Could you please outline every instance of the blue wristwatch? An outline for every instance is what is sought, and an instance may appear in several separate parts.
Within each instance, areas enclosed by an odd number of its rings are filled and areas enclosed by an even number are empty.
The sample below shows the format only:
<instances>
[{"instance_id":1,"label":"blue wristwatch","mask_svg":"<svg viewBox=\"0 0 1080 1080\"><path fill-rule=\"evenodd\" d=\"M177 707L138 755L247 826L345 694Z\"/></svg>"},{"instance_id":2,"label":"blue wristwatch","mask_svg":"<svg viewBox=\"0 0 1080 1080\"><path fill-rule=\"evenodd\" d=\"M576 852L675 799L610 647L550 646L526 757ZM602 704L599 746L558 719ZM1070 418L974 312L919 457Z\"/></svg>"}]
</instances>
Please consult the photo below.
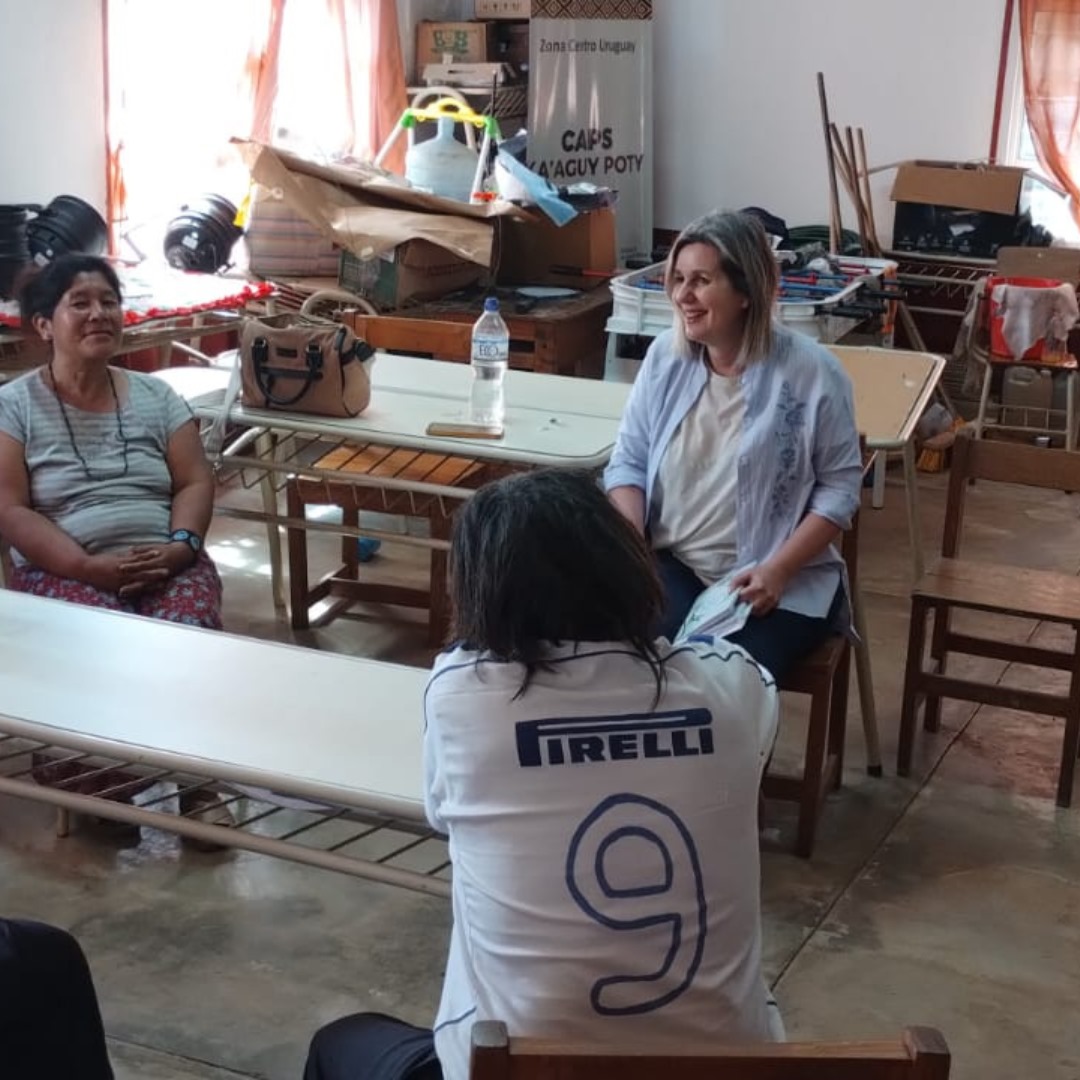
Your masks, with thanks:
<instances>
[{"instance_id":1,"label":"blue wristwatch","mask_svg":"<svg viewBox=\"0 0 1080 1080\"><path fill-rule=\"evenodd\" d=\"M202 539L198 534L186 529L177 529L172 531L169 537L169 542L185 542L197 556L201 550L203 545Z\"/></svg>"}]
</instances>

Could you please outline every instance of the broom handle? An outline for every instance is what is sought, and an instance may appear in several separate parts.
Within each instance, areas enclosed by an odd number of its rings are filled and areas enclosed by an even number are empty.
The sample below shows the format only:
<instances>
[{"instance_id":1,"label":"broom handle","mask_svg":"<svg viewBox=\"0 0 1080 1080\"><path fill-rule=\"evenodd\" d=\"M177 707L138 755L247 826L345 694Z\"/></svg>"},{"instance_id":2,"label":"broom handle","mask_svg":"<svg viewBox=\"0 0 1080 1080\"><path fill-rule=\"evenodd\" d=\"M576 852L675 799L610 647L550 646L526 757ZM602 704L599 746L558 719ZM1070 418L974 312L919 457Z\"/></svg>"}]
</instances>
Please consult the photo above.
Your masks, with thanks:
<instances>
[{"instance_id":1,"label":"broom handle","mask_svg":"<svg viewBox=\"0 0 1080 1080\"><path fill-rule=\"evenodd\" d=\"M871 254L880 257L882 249L876 230L876 221L874 215L867 154L863 128L859 127L856 132L859 156L858 163L862 178L863 184L864 201L867 215L870 237L873 247Z\"/></svg>"},{"instance_id":2,"label":"broom handle","mask_svg":"<svg viewBox=\"0 0 1080 1080\"><path fill-rule=\"evenodd\" d=\"M866 210L863 200L855 151L855 144L852 126L845 126L845 133L847 160L853 192L853 198L859 223L860 237L865 254L870 254L869 228L867 223Z\"/></svg>"},{"instance_id":3,"label":"broom handle","mask_svg":"<svg viewBox=\"0 0 1080 1080\"><path fill-rule=\"evenodd\" d=\"M817 72L817 83L823 133L827 156L830 205L830 250L835 254L840 253L842 234L842 225L836 179L836 170L830 137L830 124L823 72Z\"/></svg>"}]
</instances>

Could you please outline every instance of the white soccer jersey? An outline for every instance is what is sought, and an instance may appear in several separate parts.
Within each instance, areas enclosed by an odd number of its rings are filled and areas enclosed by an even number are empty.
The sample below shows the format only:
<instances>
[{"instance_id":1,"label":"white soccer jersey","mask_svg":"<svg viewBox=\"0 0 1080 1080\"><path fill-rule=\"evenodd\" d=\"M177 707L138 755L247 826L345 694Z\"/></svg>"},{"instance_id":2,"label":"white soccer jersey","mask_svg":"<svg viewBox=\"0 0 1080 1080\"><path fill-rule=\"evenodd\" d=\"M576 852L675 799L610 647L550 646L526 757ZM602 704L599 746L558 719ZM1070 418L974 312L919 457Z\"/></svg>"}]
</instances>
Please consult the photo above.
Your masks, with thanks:
<instances>
[{"instance_id":1,"label":"white soccer jersey","mask_svg":"<svg viewBox=\"0 0 1080 1080\"><path fill-rule=\"evenodd\" d=\"M518 695L524 669L456 648L437 659L426 691L424 748L426 811L432 825L449 836L453 870L453 932L434 1039L446 1080L467 1080L470 1028L477 1019L502 1019L512 1035L612 1041L631 1036L674 1047L696 1037L755 1042L780 1036L760 970L760 879L756 803L761 773L775 735L778 704L774 681L742 649L727 642L660 643L667 683L657 705L651 669L623 644L591 643L552 649L550 670L538 670L525 693Z\"/></svg>"}]
</instances>

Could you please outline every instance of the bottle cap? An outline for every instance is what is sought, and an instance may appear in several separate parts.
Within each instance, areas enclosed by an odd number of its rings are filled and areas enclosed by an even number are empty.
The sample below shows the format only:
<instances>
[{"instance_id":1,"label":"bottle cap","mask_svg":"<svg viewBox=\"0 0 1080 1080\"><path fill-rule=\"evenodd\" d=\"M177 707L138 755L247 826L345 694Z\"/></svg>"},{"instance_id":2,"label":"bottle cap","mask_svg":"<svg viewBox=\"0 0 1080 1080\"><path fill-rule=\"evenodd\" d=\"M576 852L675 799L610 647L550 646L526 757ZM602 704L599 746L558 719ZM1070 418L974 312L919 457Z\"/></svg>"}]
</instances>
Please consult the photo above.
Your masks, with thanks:
<instances>
[{"instance_id":1,"label":"bottle cap","mask_svg":"<svg viewBox=\"0 0 1080 1080\"><path fill-rule=\"evenodd\" d=\"M498 297L490 296L485 299L484 308L485 312L499 312L499 302L497 298Z\"/></svg>"}]
</instances>

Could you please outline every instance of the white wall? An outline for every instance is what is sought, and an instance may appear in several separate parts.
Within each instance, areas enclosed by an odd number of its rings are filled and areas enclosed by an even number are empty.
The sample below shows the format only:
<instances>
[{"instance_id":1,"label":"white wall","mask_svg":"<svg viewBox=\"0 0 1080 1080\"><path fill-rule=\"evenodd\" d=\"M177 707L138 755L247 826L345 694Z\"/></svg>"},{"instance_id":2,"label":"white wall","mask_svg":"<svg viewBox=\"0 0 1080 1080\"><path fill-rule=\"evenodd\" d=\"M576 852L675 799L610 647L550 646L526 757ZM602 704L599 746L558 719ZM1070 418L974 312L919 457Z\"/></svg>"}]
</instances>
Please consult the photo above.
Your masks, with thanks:
<instances>
[{"instance_id":1,"label":"white wall","mask_svg":"<svg viewBox=\"0 0 1080 1080\"><path fill-rule=\"evenodd\" d=\"M0 203L46 203L59 194L77 195L103 212L105 204L106 170L104 142L104 89L101 0L0 0L0 135Z\"/></svg>"},{"instance_id":2,"label":"white wall","mask_svg":"<svg viewBox=\"0 0 1080 1080\"><path fill-rule=\"evenodd\" d=\"M1004 0L904 0L900 3L833 0L656 0L654 7L655 133L655 226L678 229L691 218L715 207L763 206L793 225L822 224L828 221L828 183L815 74L824 72L831 118L839 125L865 128L871 167L912 157L960 159L986 158L989 149ZM890 173L874 180L875 216L883 243L891 238ZM842 194L841 209L845 227L855 228L854 212Z\"/></svg>"},{"instance_id":3,"label":"white wall","mask_svg":"<svg viewBox=\"0 0 1080 1080\"><path fill-rule=\"evenodd\" d=\"M865 128L872 166L911 157L978 158L988 154L1003 0L905 0L902 4L855 0L656 0L654 7L656 226L675 229L713 206L761 205L795 225L827 222L827 182L815 80L816 70L825 72L831 113L836 122ZM0 202L45 201L60 193L76 194L103 209L105 178L100 0L0 0L0 75L4 107L0 112ZM398 0L407 70L412 65L413 27L417 19L470 17L473 0ZM890 174L878 177L873 195L883 240L891 236ZM845 200L845 223L854 223Z\"/></svg>"}]
</instances>

